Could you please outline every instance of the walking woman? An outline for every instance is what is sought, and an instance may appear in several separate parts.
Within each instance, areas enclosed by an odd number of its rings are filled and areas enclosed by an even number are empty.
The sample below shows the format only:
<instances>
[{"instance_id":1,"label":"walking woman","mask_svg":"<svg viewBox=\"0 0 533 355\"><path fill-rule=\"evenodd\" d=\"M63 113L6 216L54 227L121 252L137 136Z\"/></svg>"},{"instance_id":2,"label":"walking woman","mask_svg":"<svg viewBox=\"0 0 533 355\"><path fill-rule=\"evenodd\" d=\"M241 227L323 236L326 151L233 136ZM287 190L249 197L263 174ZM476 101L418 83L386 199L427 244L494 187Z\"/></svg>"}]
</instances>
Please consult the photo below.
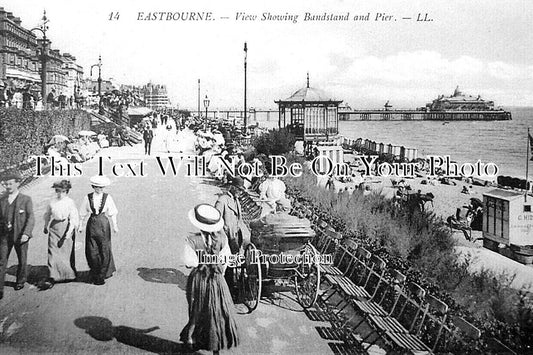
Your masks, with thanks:
<instances>
[{"instance_id":1,"label":"walking woman","mask_svg":"<svg viewBox=\"0 0 533 355\"><path fill-rule=\"evenodd\" d=\"M67 179L53 184L56 195L50 202L45 213L44 218L45 222L44 233L49 235L48 242L48 259L49 279L43 286L44 289L52 288L55 282L62 281L72 281L76 279L75 258L75 232L79 223L78 212L74 202L68 195L71 188L71 184Z\"/></svg>"},{"instance_id":2,"label":"walking woman","mask_svg":"<svg viewBox=\"0 0 533 355\"><path fill-rule=\"evenodd\" d=\"M216 354L223 349L227 349L239 345L239 339L235 315L235 309L229 289L224 278L225 265L220 261L231 254L227 239L222 230L224 223L219 211L211 205L201 203L189 212L189 221L201 231L193 234L187 238L184 250L184 260L186 267L194 267L188 278L186 291L189 314L189 321L180 334L180 339L192 349L198 349L209 350Z\"/></svg>"},{"instance_id":3,"label":"walking woman","mask_svg":"<svg viewBox=\"0 0 533 355\"><path fill-rule=\"evenodd\" d=\"M80 208L80 221L79 232L82 232L83 223L88 214L89 216L86 228L86 246L85 251L87 260L90 270L90 275L92 280L95 285L105 285L105 279L111 277L114 271L116 271L111 248L111 228L109 220L111 218L114 232L118 234L118 227L116 218L118 211L112 198L109 194L103 192L104 188L110 185L110 180L105 176L93 176L90 180L94 192L87 195L84 199Z\"/></svg>"}]
</instances>

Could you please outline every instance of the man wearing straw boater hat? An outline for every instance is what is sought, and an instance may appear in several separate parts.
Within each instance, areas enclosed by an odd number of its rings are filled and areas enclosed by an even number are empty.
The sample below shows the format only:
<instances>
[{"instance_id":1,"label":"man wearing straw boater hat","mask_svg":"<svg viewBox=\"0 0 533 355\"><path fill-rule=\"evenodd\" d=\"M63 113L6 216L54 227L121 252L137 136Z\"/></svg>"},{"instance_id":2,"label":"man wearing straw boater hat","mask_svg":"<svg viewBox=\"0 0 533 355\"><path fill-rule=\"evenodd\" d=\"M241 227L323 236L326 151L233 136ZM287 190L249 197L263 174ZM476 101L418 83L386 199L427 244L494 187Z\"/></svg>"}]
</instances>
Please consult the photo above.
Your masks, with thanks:
<instances>
[{"instance_id":1,"label":"man wearing straw boater hat","mask_svg":"<svg viewBox=\"0 0 533 355\"><path fill-rule=\"evenodd\" d=\"M86 247L85 252L92 280L95 285L101 285L105 284L105 279L111 277L114 271L116 271L111 248L111 228L109 220L111 218L114 232L117 233L118 229L116 217L118 213L116 206L112 198L109 194L103 192L104 188L110 185L110 180L105 176L94 176L89 180L94 191L86 195L80 208L80 216L79 233L82 232L83 223L87 215L90 215L86 228Z\"/></svg>"},{"instance_id":2,"label":"man wearing straw boater hat","mask_svg":"<svg viewBox=\"0 0 533 355\"><path fill-rule=\"evenodd\" d=\"M32 201L29 196L19 193L19 187L23 177L17 172L13 172L2 177L2 184L6 190L6 194L0 198L0 299L3 298L3 290L5 278L6 268L10 253L14 247L18 260L18 265L16 279L16 283L14 289L18 291L23 288L27 277L27 262L28 242L31 237L34 226L34 217Z\"/></svg>"},{"instance_id":3,"label":"man wearing straw boater hat","mask_svg":"<svg viewBox=\"0 0 533 355\"><path fill-rule=\"evenodd\" d=\"M237 346L239 339L234 306L230 292L224 278L225 261L230 255L227 239L223 231L224 222L219 211L211 205L201 204L190 210L188 215L190 223L199 229L200 233L195 233L186 238L183 259L186 267L194 267L188 278L186 291L189 313L189 321L180 334L180 339L192 350L209 350L216 354L221 350Z\"/></svg>"}]
</instances>

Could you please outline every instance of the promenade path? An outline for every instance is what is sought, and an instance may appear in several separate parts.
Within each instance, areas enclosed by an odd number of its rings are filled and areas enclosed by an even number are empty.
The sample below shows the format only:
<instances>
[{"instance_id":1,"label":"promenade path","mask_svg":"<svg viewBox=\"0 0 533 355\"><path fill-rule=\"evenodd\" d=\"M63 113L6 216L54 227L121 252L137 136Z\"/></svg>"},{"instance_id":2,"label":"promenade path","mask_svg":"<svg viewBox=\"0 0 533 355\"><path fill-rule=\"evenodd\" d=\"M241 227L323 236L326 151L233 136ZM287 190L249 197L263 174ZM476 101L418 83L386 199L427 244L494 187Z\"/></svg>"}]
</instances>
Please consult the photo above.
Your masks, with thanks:
<instances>
[{"instance_id":1,"label":"promenade path","mask_svg":"<svg viewBox=\"0 0 533 355\"><path fill-rule=\"evenodd\" d=\"M42 291L30 283L47 275L47 238L43 233L43 216L47 202L53 196L52 183L61 178L44 176L23 190L33 198L36 221L33 238L30 242L28 262L31 266L30 281L23 290L17 292L7 285L4 299L0 301L0 354L60 353L125 354L152 353L180 353L179 333L188 320L185 288L188 272L180 259L185 236L194 229L187 219L187 211L200 202L213 203L220 189L198 178L184 176L184 168L178 176L162 176L153 155L167 156L163 138L166 131L159 127L154 142L152 157L146 159L146 177L114 177L109 172L112 163L136 161L145 158L141 144L130 147L114 147L102 150L99 154L114 159L105 163L104 172L112 179L112 185L106 189L113 197L119 210L118 221L120 233L112 235L113 249L117 271L102 287L83 282L58 284L50 290ZM221 353L236 354L331 354L327 341L320 337L315 327L327 326L327 323L310 321L294 300L285 296L276 304L263 300L256 311L247 315L239 308L238 320L241 332L242 346ZM89 178L97 172L96 158L83 165L83 176L70 178L73 185L70 195L79 206L84 195L90 192ZM171 147L171 154L180 151L191 151L192 132L181 131L177 143ZM77 268L80 272L88 270L84 254L84 232L76 241ZM13 251L8 267L7 281L13 281L16 268L16 257Z\"/></svg>"}]
</instances>

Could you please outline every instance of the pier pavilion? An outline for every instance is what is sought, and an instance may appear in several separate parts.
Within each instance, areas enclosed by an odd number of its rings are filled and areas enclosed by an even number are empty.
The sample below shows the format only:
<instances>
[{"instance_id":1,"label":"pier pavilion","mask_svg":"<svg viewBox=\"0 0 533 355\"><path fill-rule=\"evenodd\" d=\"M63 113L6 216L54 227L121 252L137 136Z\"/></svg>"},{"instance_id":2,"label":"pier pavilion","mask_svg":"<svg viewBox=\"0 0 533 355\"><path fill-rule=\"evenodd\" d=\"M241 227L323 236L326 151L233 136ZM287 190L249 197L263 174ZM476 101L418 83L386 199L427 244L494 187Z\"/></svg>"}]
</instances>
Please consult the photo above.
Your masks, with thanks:
<instances>
[{"instance_id":1,"label":"pier pavilion","mask_svg":"<svg viewBox=\"0 0 533 355\"><path fill-rule=\"evenodd\" d=\"M279 108L279 128L286 128L296 136L297 140L301 140L305 143L327 141L334 137L338 134L338 107L342 100L336 100L321 90L309 86L309 74L307 74L307 85L294 93L287 99L275 101Z\"/></svg>"}]
</instances>

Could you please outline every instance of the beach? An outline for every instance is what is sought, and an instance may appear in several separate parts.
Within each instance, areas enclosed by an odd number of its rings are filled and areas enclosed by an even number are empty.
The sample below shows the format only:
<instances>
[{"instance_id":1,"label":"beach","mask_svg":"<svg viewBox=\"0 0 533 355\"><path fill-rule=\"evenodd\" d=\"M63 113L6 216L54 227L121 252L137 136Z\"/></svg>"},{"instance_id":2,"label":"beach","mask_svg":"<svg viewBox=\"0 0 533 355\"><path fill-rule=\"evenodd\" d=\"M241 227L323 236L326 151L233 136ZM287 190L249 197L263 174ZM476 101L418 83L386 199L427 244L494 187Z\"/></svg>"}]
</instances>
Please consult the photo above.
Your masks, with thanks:
<instances>
[{"instance_id":1,"label":"beach","mask_svg":"<svg viewBox=\"0 0 533 355\"><path fill-rule=\"evenodd\" d=\"M525 265L517 262L512 259L483 247L482 231L471 231L472 241L468 241L461 230L453 229L452 233L456 243L455 249L462 260L468 258L472 259L468 268L473 272L479 272L483 270L490 270L496 275L504 275L509 278L509 286L516 289L533 292L533 265ZM477 198L483 201L483 194L498 188L494 186L481 186L468 183L464 180L449 179L457 185L449 185L433 180L434 184L422 183L428 179L424 177L405 178L405 187L409 186L414 193L420 190L421 194L433 193L434 197L433 202L425 202L425 209L433 212L444 221L450 216L455 215L457 208L461 208L463 217L466 212L465 206L469 206L471 198ZM392 180L398 181L402 178L396 177L392 178L386 177L380 178L374 177L370 179L366 179L365 184L369 186L372 192L382 194L388 198L392 198L398 189L392 185ZM334 186L337 191L345 190L343 189L354 184L345 184L335 181ZM467 187L470 193L466 194L461 192L463 187ZM327 179L321 179L320 185L324 187ZM500 244L500 248L505 247Z\"/></svg>"}]
</instances>

